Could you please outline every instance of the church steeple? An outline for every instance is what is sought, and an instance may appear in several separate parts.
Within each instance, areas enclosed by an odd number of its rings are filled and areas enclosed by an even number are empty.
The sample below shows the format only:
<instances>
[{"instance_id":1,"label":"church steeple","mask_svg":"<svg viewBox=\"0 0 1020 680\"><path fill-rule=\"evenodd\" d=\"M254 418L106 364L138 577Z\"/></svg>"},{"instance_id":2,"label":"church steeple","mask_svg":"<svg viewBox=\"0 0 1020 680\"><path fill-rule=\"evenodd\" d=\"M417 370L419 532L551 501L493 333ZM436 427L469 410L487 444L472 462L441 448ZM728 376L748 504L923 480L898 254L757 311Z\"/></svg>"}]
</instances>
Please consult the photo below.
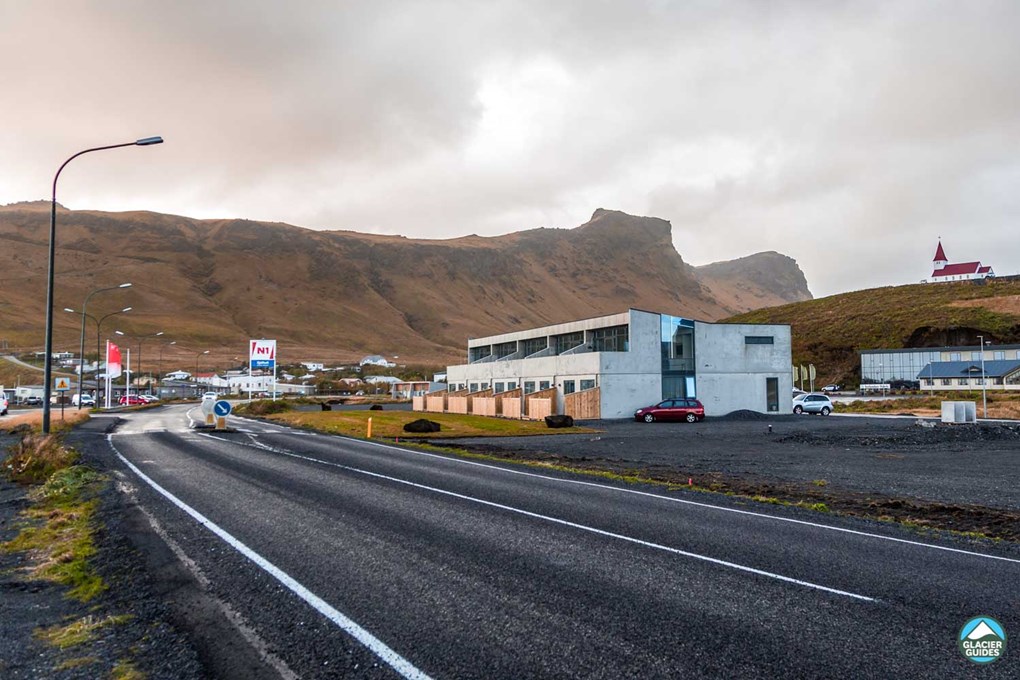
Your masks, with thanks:
<instances>
[{"instance_id":1,"label":"church steeple","mask_svg":"<svg viewBox=\"0 0 1020 680\"><path fill-rule=\"evenodd\" d=\"M940 240L939 240L936 252L933 261L934 270L942 269L948 264L948 260L946 256Z\"/></svg>"}]
</instances>

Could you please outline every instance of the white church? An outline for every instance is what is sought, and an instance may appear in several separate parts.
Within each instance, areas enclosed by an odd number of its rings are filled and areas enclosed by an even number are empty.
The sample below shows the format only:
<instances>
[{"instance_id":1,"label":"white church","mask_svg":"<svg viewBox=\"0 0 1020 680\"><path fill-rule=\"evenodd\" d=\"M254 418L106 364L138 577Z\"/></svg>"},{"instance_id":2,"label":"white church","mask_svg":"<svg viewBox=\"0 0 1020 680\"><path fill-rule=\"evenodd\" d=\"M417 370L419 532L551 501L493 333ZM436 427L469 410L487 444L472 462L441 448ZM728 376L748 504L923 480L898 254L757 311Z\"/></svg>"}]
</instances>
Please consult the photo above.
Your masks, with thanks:
<instances>
[{"instance_id":1,"label":"white church","mask_svg":"<svg viewBox=\"0 0 1020 680\"><path fill-rule=\"evenodd\" d=\"M933 272L930 278L925 281L931 283L983 279L996 276L991 266L982 266L981 261L949 264L940 240L933 261Z\"/></svg>"}]
</instances>

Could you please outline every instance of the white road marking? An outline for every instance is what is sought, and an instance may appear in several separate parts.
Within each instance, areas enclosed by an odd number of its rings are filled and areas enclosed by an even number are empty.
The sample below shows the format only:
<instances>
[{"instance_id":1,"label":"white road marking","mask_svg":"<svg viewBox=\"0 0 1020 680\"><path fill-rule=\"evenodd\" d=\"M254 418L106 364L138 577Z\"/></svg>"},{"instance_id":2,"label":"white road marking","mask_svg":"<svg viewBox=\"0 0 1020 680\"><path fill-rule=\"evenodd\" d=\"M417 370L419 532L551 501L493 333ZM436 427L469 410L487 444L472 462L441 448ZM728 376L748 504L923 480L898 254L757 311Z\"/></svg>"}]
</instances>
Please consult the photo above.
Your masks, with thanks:
<instances>
[{"instance_id":1,"label":"white road marking","mask_svg":"<svg viewBox=\"0 0 1020 680\"><path fill-rule=\"evenodd\" d=\"M280 569L154 481L124 457L114 445L112 437L108 436L107 440L119 459L140 478L151 487L254 563L327 618L366 647L387 664L405 678L420 680L431 680L430 677L354 621L337 610Z\"/></svg>"},{"instance_id":2,"label":"white road marking","mask_svg":"<svg viewBox=\"0 0 1020 680\"><path fill-rule=\"evenodd\" d=\"M643 491L579 480L561 478L463 459L393 446L376 442L334 435L339 438L355 442L412 454L434 458L461 464L474 466L562 483L579 485L655 498L660 500L756 517L766 519L808 526L838 532L944 551L1020 564L1020 559L1012 558L914 541L868 532L751 511L715 505L708 503L661 495Z\"/></svg>"},{"instance_id":3,"label":"white road marking","mask_svg":"<svg viewBox=\"0 0 1020 680\"><path fill-rule=\"evenodd\" d=\"M805 587L869 602L877 602L875 598L833 588L759 569L659 544L546 515L422 484L345 465L298 454L272 447L253 441L252 446L263 450L349 471L441 494L549 522L679 555Z\"/></svg>"}]
</instances>

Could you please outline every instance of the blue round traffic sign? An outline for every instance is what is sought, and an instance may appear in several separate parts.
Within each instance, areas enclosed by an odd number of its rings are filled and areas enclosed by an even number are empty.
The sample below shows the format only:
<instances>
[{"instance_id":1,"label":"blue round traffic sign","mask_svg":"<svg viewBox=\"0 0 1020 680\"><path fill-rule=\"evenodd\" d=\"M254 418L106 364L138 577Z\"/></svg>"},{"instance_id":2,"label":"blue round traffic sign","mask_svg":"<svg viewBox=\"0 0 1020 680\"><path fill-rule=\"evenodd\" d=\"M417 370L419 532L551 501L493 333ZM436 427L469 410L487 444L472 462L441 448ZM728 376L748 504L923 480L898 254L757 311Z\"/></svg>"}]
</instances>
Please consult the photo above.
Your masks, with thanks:
<instances>
[{"instance_id":1,"label":"blue round traffic sign","mask_svg":"<svg viewBox=\"0 0 1020 680\"><path fill-rule=\"evenodd\" d=\"M229 402L225 400L218 400L214 405L214 412L216 416L224 417L230 414L231 410L231 406Z\"/></svg>"}]
</instances>

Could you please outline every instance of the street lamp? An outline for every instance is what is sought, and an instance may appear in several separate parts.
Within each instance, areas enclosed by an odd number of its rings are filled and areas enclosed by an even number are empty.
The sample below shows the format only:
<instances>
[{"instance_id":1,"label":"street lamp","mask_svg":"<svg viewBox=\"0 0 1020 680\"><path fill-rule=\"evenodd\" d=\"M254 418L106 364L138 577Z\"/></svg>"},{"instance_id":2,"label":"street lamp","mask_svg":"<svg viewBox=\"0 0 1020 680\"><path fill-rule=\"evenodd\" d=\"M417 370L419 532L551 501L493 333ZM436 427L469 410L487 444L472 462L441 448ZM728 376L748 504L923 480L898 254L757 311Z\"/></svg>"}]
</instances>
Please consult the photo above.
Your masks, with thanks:
<instances>
[{"instance_id":1,"label":"street lamp","mask_svg":"<svg viewBox=\"0 0 1020 680\"><path fill-rule=\"evenodd\" d=\"M195 371L194 376L196 387L196 396L198 392L198 375L197 377L198 369L198 361L201 356L211 353L209 349L196 354L195 363Z\"/></svg>"},{"instance_id":2,"label":"street lamp","mask_svg":"<svg viewBox=\"0 0 1020 680\"><path fill-rule=\"evenodd\" d=\"M130 336L134 339L138 341L137 368L136 374L140 380L142 374L142 345L145 339L153 338L162 336L164 334L163 330L155 333L141 336ZM123 332L116 331L117 334L127 337ZM151 385L150 387L150 394L151 392Z\"/></svg>"},{"instance_id":3,"label":"street lamp","mask_svg":"<svg viewBox=\"0 0 1020 680\"><path fill-rule=\"evenodd\" d=\"M131 287L132 283L128 282L115 286L102 288L91 291L86 297L83 303L82 310L81 332L80 339L80 358L78 388L78 409L82 409L82 387L84 372L84 353L85 331L85 321L87 316L86 312L88 301L93 295L101 292L121 289ZM65 311L73 311L66 308ZM97 358L97 367L98 365L98 356Z\"/></svg>"},{"instance_id":4,"label":"street lamp","mask_svg":"<svg viewBox=\"0 0 1020 680\"><path fill-rule=\"evenodd\" d=\"M97 331L97 355L96 386L96 397L97 405L101 403L100 394L100 382L98 376L98 369L101 358L101 325L104 320L112 316L132 311L133 307L130 306L110 313L103 316L98 319L88 313L84 315L96 323ZM64 311L77 314L76 311L70 308L64 308ZM79 397L79 405L81 400Z\"/></svg>"},{"instance_id":5,"label":"street lamp","mask_svg":"<svg viewBox=\"0 0 1020 680\"><path fill-rule=\"evenodd\" d=\"M86 153L130 146L146 146L158 144L164 142L160 136L139 139L133 142L85 149L69 157L59 168L54 178L52 189L51 214L48 254L48 268L45 337L44 393L43 402L42 433L45 435L50 433L50 400L52 388L52 372L51 361L53 341L52 335L53 329L53 311L56 221L56 192L57 184L60 174L70 161Z\"/></svg>"},{"instance_id":6,"label":"street lamp","mask_svg":"<svg viewBox=\"0 0 1020 680\"><path fill-rule=\"evenodd\" d=\"M160 346L159 358L156 381L157 379L157 390L160 390L162 370L162 357L163 351L167 346L176 345L177 343L176 341L172 341L168 343L161 343Z\"/></svg>"},{"instance_id":7,"label":"street lamp","mask_svg":"<svg viewBox=\"0 0 1020 680\"><path fill-rule=\"evenodd\" d=\"M984 359L984 339L982 335L978 335L980 342L981 365L982 381L983 411L983 418L987 420L987 404L986 381Z\"/></svg>"}]
</instances>

